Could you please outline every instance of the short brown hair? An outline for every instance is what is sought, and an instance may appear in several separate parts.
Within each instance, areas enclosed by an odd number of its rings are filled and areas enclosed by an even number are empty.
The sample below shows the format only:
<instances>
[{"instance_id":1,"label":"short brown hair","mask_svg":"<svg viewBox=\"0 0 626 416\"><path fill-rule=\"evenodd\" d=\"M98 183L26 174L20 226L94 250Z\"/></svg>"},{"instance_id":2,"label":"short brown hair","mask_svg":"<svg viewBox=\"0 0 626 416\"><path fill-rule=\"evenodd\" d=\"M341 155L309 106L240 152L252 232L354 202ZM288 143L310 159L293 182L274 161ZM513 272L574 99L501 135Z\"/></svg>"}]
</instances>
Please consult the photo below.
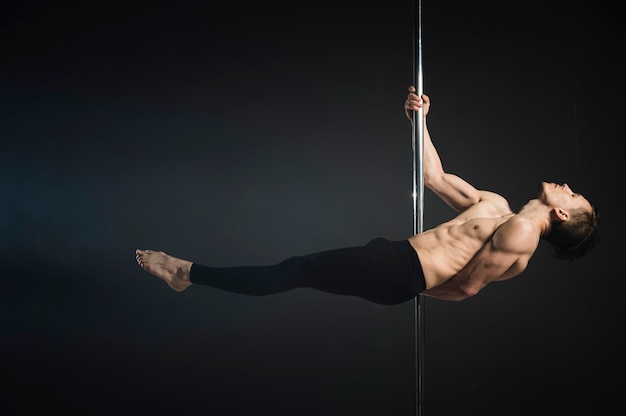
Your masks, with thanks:
<instances>
[{"instance_id":1,"label":"short brown hair","mask_svg":"<svg viewBox=\"0 0 626 416\"><path fill-rule=\"evenodd\" d=\"M597 208L592 205L591 211L581 208L576 209L572 211L569 219L565 222L555 221L551 223L550 231L542 237L554 247L554 256L560 259L569 260L579 259L591 251L597 244L599 240L599 214Z\"/></svg>"}]
</instances>

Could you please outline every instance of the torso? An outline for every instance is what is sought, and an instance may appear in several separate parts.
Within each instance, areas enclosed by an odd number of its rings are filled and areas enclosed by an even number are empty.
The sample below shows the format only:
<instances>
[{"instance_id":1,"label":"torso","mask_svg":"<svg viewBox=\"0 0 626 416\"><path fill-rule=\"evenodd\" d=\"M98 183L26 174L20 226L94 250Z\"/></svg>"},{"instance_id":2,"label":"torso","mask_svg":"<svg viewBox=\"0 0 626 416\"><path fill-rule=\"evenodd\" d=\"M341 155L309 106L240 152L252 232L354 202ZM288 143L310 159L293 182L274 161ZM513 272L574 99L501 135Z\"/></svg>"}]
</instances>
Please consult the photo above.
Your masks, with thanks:
<instances>
[{"instance_id":1,"label":"torso","mask_svg":"<svg viewBox=\"0 0 626 416\"><path fill-rule=\"evenodd\" d=\"M427 289L438 285L456 275L491 238L499 227L515 215L504 198L500 197L479 202L462 213L455 218L436 227L411 237L409 241L418 254L423 271Z\"/></svg>"}]
</instances>

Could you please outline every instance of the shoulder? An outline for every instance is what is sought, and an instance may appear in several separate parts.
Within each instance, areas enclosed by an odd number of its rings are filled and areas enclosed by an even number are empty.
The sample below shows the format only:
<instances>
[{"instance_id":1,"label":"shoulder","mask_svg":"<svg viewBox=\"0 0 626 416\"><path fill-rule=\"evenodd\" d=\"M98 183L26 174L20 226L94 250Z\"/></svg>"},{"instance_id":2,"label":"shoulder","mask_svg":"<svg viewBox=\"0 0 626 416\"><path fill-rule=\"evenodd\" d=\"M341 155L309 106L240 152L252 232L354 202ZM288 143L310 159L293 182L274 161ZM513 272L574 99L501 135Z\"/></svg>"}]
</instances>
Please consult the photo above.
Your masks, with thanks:
<instances>
[{"instance_id":1,"label":"shoulder","mask_svg":"<svg viewBox=\"0 0 626 416\"><path fill-rule=\"evenodd\" d=\"M508 279L521 273L527 266L530 259L538 247L540 239L540 231L532 221L517 216L513 216L501 225L495 232L491 242L492 252L495 258L503 262L503 267L508 266L506 271L502 273L500 277L493 279L499 281Z\"/></svg>"},{"instance_id":2,"label":"shoulder","mask_svg":"<svg viewBox=\"0 0 626 416\"><path fill-rule=\"evenodd\" d=\"M513 214L508 202L504 197L494 192L481 190L479 193L479 201L465 211L463 213L459 218L462 219L469 219L482 217L485 218L495 218L504 216L508 214Z\"/></svg>"},{"instance_id":3,"label":"shoulder","mask_svg":"<svg viewBox=\"0 0 626 416\"><path fill-rule=\"evenodd\" d=\"M528 219L515 215L500 225L494 234L493 239L493 243L494 247L500 250L521 254L525 253L530 254L534 252L538 245L540 240L540 229L535 223Z\"/></svg>"},{"instance_id":4,"label":"shoulder","mask_svg":"<svg viewBox=\"0 0 626 416\"><path fill-rule=\"evenodd\" d=\"M479 190L479 200L482 201L489 201L495 203L502 203L507 205L508 207L508 201L501 195L497 193L490 191L483 190Z\"/></svg>"}]
</instances>

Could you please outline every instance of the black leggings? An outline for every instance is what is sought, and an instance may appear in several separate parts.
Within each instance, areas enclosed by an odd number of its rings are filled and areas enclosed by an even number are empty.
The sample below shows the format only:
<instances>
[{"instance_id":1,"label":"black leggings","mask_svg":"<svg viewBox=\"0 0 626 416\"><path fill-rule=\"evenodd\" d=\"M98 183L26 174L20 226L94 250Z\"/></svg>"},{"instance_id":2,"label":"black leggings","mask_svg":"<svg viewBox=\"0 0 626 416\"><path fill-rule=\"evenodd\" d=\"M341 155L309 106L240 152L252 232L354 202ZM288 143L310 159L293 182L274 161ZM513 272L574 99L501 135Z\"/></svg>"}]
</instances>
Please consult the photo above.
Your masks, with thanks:
<instances>
[{"instance_id":1,"label":"black leggings","mask_svg":"<svg viewBox=\"0 0 626 416\"><path fill-rule=\"evenodd\" d=\"M405 302L415 297L425 289L425 283L418 257L408 240L392 241L377 237L364 246L351 247L324 251L307 255L291 257L275 265L263 266L211 267L193 263L191 268L190 279L192 283L209 286L236 293L257 296L269 295L303 287L312 288L329 293L356 296L382 305L392 305Z\"/></svg>"}]
</instances>

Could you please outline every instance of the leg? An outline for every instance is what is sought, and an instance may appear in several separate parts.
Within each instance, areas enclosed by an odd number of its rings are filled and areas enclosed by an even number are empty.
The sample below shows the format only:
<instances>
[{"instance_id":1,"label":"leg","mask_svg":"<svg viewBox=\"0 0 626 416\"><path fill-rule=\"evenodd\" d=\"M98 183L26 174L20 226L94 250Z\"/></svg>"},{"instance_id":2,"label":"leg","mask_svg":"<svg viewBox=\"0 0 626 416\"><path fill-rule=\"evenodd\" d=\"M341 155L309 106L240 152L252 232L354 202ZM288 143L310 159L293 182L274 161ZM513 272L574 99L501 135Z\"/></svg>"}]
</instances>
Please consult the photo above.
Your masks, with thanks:
<instances>
[{"instance_id":1,"label":"leg","mask_svg":"<svg viewBox=\"0 0 626 416\"><path fill-rule=\"evenodd\" d=\"M377 238L365 246L329 250L304 256L291 257L275 265L234 267L210 267L194 263L190 266L189 282L213 287L231 292L255 296L263 296L305 287L312 288L329 293L356 296L381 304L396 304L404 302L414 297L426 287L416 253L406 240L395 242Z\"/></svg>"}]
</instances>

